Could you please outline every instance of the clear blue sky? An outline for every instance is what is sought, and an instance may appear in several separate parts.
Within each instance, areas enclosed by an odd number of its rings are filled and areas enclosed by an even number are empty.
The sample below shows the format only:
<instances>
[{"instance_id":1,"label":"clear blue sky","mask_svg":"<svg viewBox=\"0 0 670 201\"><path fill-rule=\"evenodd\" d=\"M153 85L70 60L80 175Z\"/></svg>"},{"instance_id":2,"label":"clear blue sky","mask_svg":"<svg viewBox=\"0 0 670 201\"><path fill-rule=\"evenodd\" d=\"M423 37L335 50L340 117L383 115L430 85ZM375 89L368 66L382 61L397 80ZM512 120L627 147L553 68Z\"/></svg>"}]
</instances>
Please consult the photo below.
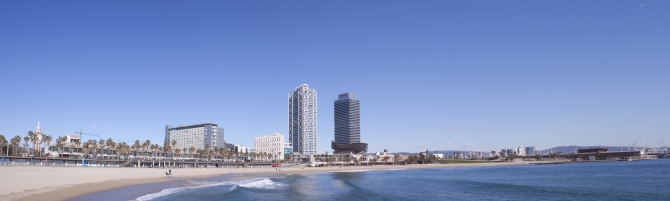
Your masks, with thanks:
<instances>
[{"instance_id":1,"label":"clear blue sky","mask_svg":"<svg viewBox=\"0 0 670 201\"><path fill-rule=\"evenodd\" d=\"M288 137L287 94L303 82L318 91L319 152L331 151L329 144L333 137L333 102L339 93L354 92L361 101L362 141L369 143L371 152L387 148L391 151L450 150L497 150L501 148L534 145L541 149L562 145L618 145L642 141L643 135L650 146L670 145L670 1L649 1L277 1L0 1L0 134L7 136L24 135L41 121L44 132L53 136L67 135L79 130L118 140L148 140L162 145L165 125L193 124L212 121L226 129L226 142L251 146L254 137L278 132Z\"/></svg>"}]
</instances>

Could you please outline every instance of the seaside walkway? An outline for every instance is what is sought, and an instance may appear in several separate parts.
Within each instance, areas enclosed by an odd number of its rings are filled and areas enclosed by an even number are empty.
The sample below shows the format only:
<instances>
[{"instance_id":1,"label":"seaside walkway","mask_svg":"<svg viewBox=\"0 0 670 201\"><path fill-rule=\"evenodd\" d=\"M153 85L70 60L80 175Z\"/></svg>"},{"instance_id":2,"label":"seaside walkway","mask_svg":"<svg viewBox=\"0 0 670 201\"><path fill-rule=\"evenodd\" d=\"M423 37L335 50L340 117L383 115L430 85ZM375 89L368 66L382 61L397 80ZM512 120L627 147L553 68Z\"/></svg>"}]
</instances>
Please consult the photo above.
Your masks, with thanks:
<instances>
[{"instance_id":1,"label":"seaside walkway","mask_svg":"<svg viewBox=\"0 0 670 201\"><path fill-rule=\"evenodd\" d=\"M270 167L275 163L271 162L239 162L216 160L171 160L155 160L133 159L126 160L112 159L84 159L82 164L82 158L58 158L36 157L4 156L4 159L0 165L25 166L44 166L67 167L79 167L83 166L92 167L131 167L154 168L164 167L181 168L221 167Z\"/></svg>"}]
</instances>

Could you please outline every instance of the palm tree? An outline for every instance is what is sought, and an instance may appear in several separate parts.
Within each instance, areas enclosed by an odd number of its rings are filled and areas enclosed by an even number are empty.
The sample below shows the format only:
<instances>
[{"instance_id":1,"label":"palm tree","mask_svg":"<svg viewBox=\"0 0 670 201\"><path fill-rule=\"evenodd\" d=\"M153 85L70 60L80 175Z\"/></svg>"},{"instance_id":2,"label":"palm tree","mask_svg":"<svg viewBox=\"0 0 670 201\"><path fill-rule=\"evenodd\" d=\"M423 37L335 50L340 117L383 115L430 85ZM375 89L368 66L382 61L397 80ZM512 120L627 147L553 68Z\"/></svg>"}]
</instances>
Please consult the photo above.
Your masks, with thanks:
<instances>
[{"instance_id":1,"label":"palm tree","mask_svg":"<svg viewBox=\"0 0 670 201\"><path fill-rule=\"evenodd\" d=\"M180 149L176 149L175 152L179 158L179 155L181 151Z\"/></svg>"},{"instance_id":2,"label":"palm tree","mask_svg":"<svg viewBox=\"0 0 670 201\"><path fill-rule=\"evenodd\" d=\"M27 135L26 137L22 138L24 139L24 148L26 149L26 153L29 153L29 150L28 143L30 139Z\"/></svg>"},{"instance_id":3,"label":"palm tree","mask_svg":"<svg viewBox=\"0 0 670 201\"><path fill-rule=\"evenodd\" d=\"M98 142L95 140L91 140L91 144L88 146L91 146L91 150L92 150L95 157L96 158L98 158L98 149L100 149L100 147L98 147Z\"/></svg>"},{"instance_id":4,"label":"palm tree","mask_svg":"<svg viewBox=\"0 0 670 201\"><path fill-rule=\"evenodd\" d=\"M14 149L14 155L18 155L18 145L19 145L21 141L21 137L18 135L14 137L11 141L12 145Z\"/></svg>"},{"instance_id":5,"label":"palm tree","mask_svg":"<svg viewBox=\"0 0 670 201\"><path fill-rule=\"evenodd\" d=\"M42 153L46 152L46 150L45 148L43 152L42 149L39 147L42 147L46 145L46 141L44 141L44 136L45 138L44 134L42 137L42 141L37 141L37 154L41 157L42 157ZM38 138L37 138L38 140L40 139Z\"/></svg>"},{"instance_id":6,"label":"palm tree","mask_svg":"<svg viewBox=\"0 0 670 201\"><path fill-rule=\"evenodd\" d=\"M59 155L59 158L62 152L62 148L66 139L65 137L58 137L56 140L56 145L57 151Z\"/></svg>"},{"instance_id":7,"label":"palm tree","mask_svg":"<svg viewBox=\"0 0 670 201\"><path fill-rule=\"evenodd\" d=\"M188 150L189 154L193 154L194 153L196 149L194 147L190 147Z\"/></svg>"},{"instance_id":8,"label":"palm tree","mask_svg":"<svg viewBox=\"0 0 670 201\"><path fill-rule=\"evenodd\" d=\"M151 144L150 140L146 140L143 144L142 142L142 148L143 146L146 150L146 152L145 156L149 154L149 147Z\"/></svg>"},{"instance_id":9,"label":"palm tree","mask_svg":"<svg viewBox=\"0 0 670 201\"><path fill-rule=\"evenodd\" d=\"M201 159L202 154L203 150L202 149L198 149L197 148L196 153L198 157L198 159Z\"/></svg>"},{"instance_id":10,"label":"palm tree","mask_svg":"<svg viewBox=\"0 0 670 201\"><path fill-rule=\"evenodd\" d=\"M105 145L106 143L104 139L100 139L98 142L98 148L100 149L100 153L102 156L104 151Z\"/></svg>"},{"instance_id":11,"label":"palm tree","mask_svg":"<svg viewBox=\"0 0 670 201\"><path fill-rule=\"evenodd\" d=\"M74 148L75 144L71 143L70 143L68 147L69 148L69 152L70 154L74 153Z\"/></svg>"},{"instance_id":12,"label":"palm tree","mask_svg":"<svg viewBox=\"0 0 670 201\"><path fill-rule=\"evenodd\" d=\"M0 155L2 155L2 150L3 146L6 146L7 148L7 154L9 149L9 144L4 135L0 135Z\"/></svg>"},{"instance_id":13,"label":"palm tree","mask_svg":"<svg viewBox=\"0 0 670 201\"><path fill-rule=\"evenodd\" d=\"M120 159L121 154L122 156L123 148L123 144L126 144L124 142L117 144L117 146L115 148L118 156Z\"/></svg>"},{"instance_id":14,"label":"palm tree","mask_svg":"<svg viewBox=\"0 0 670 201\"><path fill-rule=\"evenodd\" d=\"M77 147L81 147L81 140L77 140L76 142L75 140L75 149ZM71 152L75 152L72 150L72 146L71 148Z\"/></svg>"},{"instance_id":15,"label":"palm tree","mask_svg":"<svg viewBox=\"0 0 670 201\"><path fill-rule=\"evenodd\" d=\"M33 150L32 154L35 154L36 152L36 140L37 142L36 135L31 131L29 131L28 134L29 139L33 146Z\"/></svg>"},{"instance_id":16,"label":"palm tree","mask_svg":"<svg viewBox=\"0 0 670 201\"><path fill-rule=\"evenodd\" d=\"M52 137L49 135L48 135L44 137L44 141L42 142L45 142L48 147L50 148L52 141ZM47 148L46 150L46 146L44 150L45 150L46 153Z\"/></svg>"},{"instance_id":17,"label":"palm tree","mask_svg":"<svg viewBox=\"0 0 670 201\"><path fill-rule=\"evenodd\" d=\"M110 154L109 150L110 150L116 147L114 142L112 138L108 138L106 141L106 143L105 143L108 150L108 154Z\"/></svg>"},{"instance_id":18,"label":"palm tree","mask_svg":"<svg viewBox=\"0 0 670 201\"><path fill-rule=\"evenodd\" d=\"M224 162L225 161L230 161L230 156L231 158L232 154L231 150L226 149L226 150L223 151Z\"/></svg>"},{"instance_id":19,"label":"palm tree","mask_svg":"<svg viewBox=\"0 0 670 201\"><path fill-rule=\"evenodd\" d=\"M140 141L138 140L136 140L134 144L133 144L131 148L133 149L135 153L133 154L136 156L139 154L137 153L138 151L141 147Z\"/></svg>"},{"instance_id":20,"label":"palm tree","mask_svg":"<svg viewBox=\"0 0 670 201\"><path fill-rule=\"evenodd\" d=\"M166 157L167 155L167 154L172 152L172 148L169 143L165 143L166 146L164 146L164 150L166 153Z\"/></svg>"}]
</instances>

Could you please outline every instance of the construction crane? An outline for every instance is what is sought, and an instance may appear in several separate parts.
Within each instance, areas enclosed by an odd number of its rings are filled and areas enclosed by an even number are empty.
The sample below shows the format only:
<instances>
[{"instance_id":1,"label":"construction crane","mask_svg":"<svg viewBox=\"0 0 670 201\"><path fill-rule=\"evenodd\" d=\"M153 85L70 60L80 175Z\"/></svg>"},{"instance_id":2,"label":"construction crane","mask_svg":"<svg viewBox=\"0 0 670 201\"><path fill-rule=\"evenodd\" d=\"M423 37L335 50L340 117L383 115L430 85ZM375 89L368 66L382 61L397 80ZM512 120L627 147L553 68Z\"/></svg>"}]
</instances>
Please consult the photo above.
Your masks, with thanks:
<instances>
[{"instance_id":1,"label":"construction crane","mask_svg":"<svg viewBox=\"0 0 670 201\"><path fill-rule=\"evenodd\" d=\"M80 141L82 144L82 152L83 152L83 142L84 143L83 139L83 135L85 135L101 137L101 136L93 134L87 133L83 133L81 128L79 132L75 132L75 133L80 135ZM82 164L81 164L83 167L84 163L84 157L83 153L82 154Z\"/></svg>"}]
</instances>

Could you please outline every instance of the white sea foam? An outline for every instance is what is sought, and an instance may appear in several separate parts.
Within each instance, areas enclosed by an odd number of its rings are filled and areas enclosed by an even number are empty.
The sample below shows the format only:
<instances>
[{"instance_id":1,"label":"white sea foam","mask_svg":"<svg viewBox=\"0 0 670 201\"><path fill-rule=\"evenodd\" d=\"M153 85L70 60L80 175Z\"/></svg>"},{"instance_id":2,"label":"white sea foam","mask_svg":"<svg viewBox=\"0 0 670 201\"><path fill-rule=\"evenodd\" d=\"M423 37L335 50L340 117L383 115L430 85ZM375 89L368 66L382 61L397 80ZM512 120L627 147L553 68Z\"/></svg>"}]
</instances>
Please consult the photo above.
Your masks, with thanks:
<instances>
[{"instance_id":1,"label":"white sea foam","mask_svg":"<svg viewBox=\"0 0 670 201\"><path fill-rule=\"evenodd\" d=\"M267 178L264 179L256 180L243 183L239 184L240 187L251 188L258 188L269 189L273 189L277 187L283 186L283 184L275 182Z\"/></svg>"},{"instance_id":2,"label":"white sea foam","mask_svg":"<svg viewBox=\"0 0 670 201\"><path fill-rule=\"evenodd\" d=\"M334 172L362 172L373 171L371 170L341 170L337 171L331 171Z\"/></svg>"},{"instance_id":3,"label":"white sea foam","mask_svg":"<svg viewBox=\"0 0 670 201\"><path fill-rule=\"evenodd\" d=\"M237 186L248 188L254 188L273 189L280 186L283 186L284 184L274 182L267 178L256 179L248 180L237 183L227 182L211 183L207 182L203 185L193 186L179 187L164 189L160 192L149 194L139 197L134 200L139 201L146 201L173 194L193 189L208 187L224 185L233 185L229 191L233 191L239 187ZM191 181L188 183L199 183L195 182Z\"/></svg>"},{"instance_id":4,"label":"white sea foam","mask_svg":"<svg viewBox=\"0 0 670 201\"><path fill-rule=\"evenodd\" d=\"M231 189L230 191L236 189L237 185L234 184L236 183L227 182L211 183L207 182L210 184L201 185L197 186L193 186L179 187L164 189L162 191L155 193L145 195L137 198L136 200L139 201L146 201L169 195L181 192L191 189L201 188L208 187L224 185L234 185Z\"/></svg>"},{"instance_id":5,"label":"white sea foam","mask_svg":"<svg viewBox=\"0 0 670 201\"><path fill-rule=\"evenodd\" d=\"M405 169L361 169L357 170L345 170L331 171L334 172L338 173L341 172L360 172L377 171L390 171L403 170L407 170Z\"/></svg>"}]
</instances>

